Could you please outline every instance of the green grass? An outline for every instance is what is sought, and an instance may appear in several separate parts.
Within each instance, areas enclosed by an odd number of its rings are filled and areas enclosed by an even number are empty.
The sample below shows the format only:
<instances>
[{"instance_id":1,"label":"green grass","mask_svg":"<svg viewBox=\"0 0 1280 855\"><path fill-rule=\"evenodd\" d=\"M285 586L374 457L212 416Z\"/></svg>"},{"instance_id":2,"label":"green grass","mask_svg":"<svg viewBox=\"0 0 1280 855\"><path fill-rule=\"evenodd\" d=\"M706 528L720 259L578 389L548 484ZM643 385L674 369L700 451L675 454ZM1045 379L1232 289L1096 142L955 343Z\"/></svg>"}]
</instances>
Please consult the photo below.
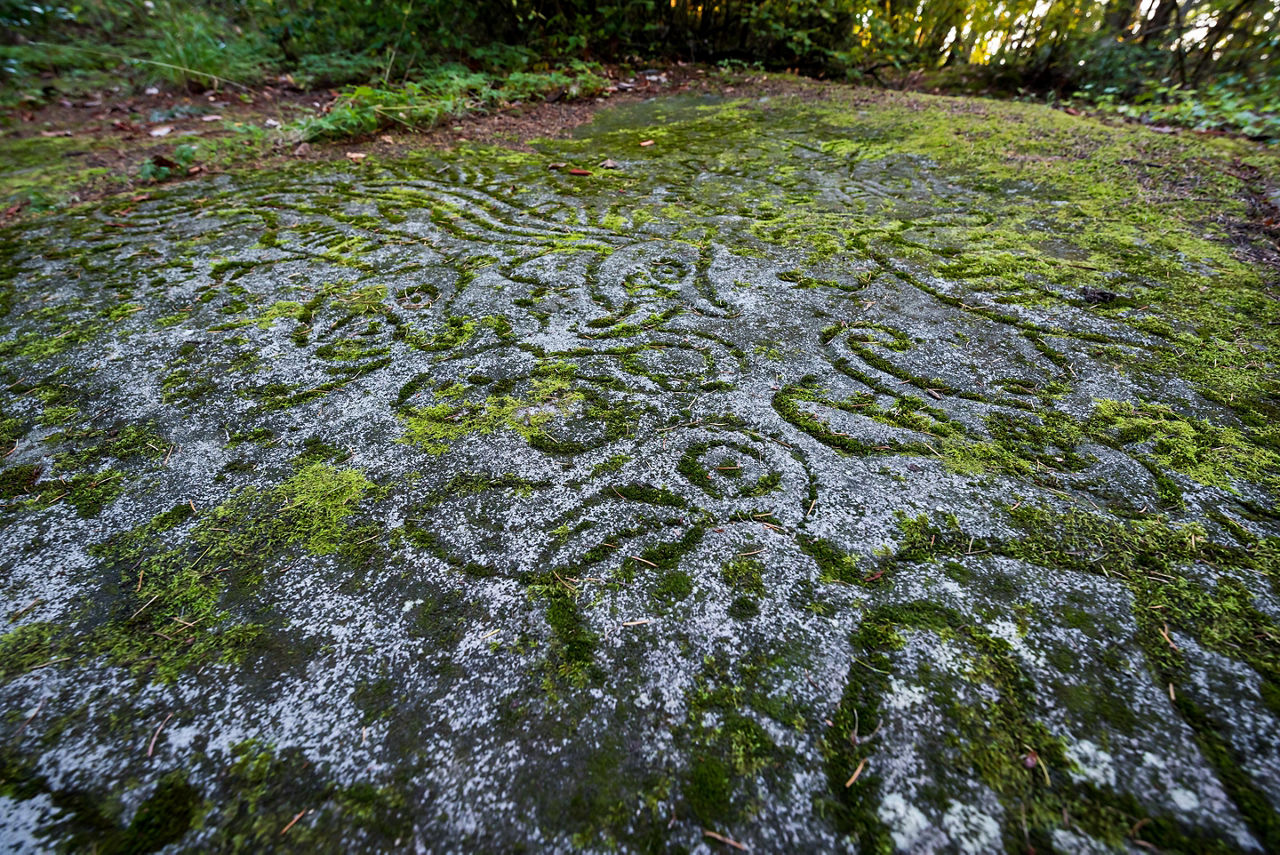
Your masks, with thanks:
<instances>
[{"instance_id":1,"label":"green grass","mask_svg":"<svg viewBox=\"0 0 1280 855\"><path fill-rule=\"evenodd\" d=\"M576 63L562 71L516 72L501 76L472 71L460 65L443 65L399 86L358 85L344 89L337 104L325 115L298 123L298 132L307 140L337 139L364 135L395 127L416 130L429 129L448 119L476 112L486 112L511 103L543 99L553 95L570 98L585 97L601 92L607 84L591 65Z\"/></svg>"}]
</instances>

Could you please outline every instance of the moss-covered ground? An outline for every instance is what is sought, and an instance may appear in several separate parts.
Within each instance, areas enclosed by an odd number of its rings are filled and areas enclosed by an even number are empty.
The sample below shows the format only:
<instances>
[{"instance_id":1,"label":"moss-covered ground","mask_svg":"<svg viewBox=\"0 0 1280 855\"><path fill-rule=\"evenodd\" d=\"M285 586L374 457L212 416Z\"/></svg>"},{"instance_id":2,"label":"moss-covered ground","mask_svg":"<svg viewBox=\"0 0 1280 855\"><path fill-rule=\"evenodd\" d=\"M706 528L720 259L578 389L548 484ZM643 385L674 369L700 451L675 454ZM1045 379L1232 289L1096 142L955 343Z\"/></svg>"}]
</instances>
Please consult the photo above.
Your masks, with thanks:
<instances>
[{"instance_id":1,"label":"moss-covered ground","mask_svg":"<svg viewBox=\"0 0 1280 855\"><path fill-rule=\"evenodd\" d=\"M731 851L1280 852L1280 342L1275 235L1267 230L1280 169L1275 152L1233 139L1112 126L1030 105L829 88L818 98L666 98L605 111L574 137L520 151L479 145L211 178L73 208L0 231L0 598L0 839L21 849L80 851Z\"/></svg>"}]
</instances>

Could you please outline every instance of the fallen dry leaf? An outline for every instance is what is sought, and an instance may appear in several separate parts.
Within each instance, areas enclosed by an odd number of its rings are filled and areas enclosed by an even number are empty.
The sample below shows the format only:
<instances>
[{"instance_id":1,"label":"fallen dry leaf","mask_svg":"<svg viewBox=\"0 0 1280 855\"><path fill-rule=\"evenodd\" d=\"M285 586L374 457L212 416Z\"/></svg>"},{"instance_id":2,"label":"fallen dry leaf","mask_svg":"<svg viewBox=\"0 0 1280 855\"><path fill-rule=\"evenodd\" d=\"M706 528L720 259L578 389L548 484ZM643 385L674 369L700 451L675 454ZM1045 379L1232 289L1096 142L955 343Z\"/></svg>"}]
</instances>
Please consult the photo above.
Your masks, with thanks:
<instances>
[{"instance_id":1,"label":"fallen dry leaf","mask_svg":"<svg viewBox=\"0 0 1280 855\"><path fill-rule=\"evenodd\" d=\"M173 128L170 126L162 126L151 129L149 133L151 137L162 137L167 135L172 132Z\"/></svg>"},{"instance_id":2,"label":"fallen dry leaf","mask_svg":"<svg viewBox=\"0 0 1280 855\"><path fill-rule=\"evenodd\" d=\"M600 167L606 169L615 169L619 168L619 164L611 159L607 159L600 163Z\"/></svg>"},{"instance_id":3,"label":"fallen dry leaf","mask_svg":"<svg viewBox=\"0 0 1280 855\"><path fill-rule=\"evenodd\" d=\"M201 117L201 121L206 122L211 122L221 120L223 117L219 114L212 114Z\"/></svg>"},{"instance_id":4,"label":"fallen dry leaf","mask_svg":"<svg viewBox=\"0 0 1280 855\"><path fill-rule=\"evenodd\" d=\"M48 138L53 137L68 137L72 136L72 132L68 130L53 131L53 130L40 131L40 136Z\"/></svg>"},{"instance_id":5,"label":"fallen dry leaf","mask_svg":"<svg viewBox=\"0 0 1280 855\"><path fill-rule=\"evenodd\" d=\"M360 164L367 156L367 153L353 152L347 152L345 156L354 163Z\"/></svg>"},{"instance_id":6,"label":"fallen dry leaf","mask_svg":"<svg viewBox=\"0 0 1280 855\"><path fill-rule=\"evenodd\" d=\"M379 137L380 141L387 144L394 144L395 140L391 136L387 135L383 135Z\"/></svg>"},{"instance_id":7,"label":"fallen dry leaf","mask_svg":"<svg viewBox=\"0 0 1280 855\"><path fill-rule=\"evenodd\" d=\"M148 193L143 193L134 196L129 199L129 201L134 203L149 200L152 196Z\"/></svg>"},{"instance_id":8,"label":"fallen dry leaf","mask_svg":"<svg viewBox=\"0 0 1280 855\"><path fill-rule=\"evenodd\" d=\"M548 164L548 169L557 170L565 168L568 165L565 163L557 162L555 163Z\"/></svg>"},{"instance_id":9,"label":"fallen dry leaf","mask_svg":"<svg viewBox=\"0 0 1280 855\"><path fill-rule=\"evenodd\" d=\"M588 176L592 174L590 171L583 169L577 168L573 168L568 170L568 174L578 176Z\"/></svg>"},{"instance_id":10,"label":"fallen dry leaf","mask_svg":"<svg viewBox=\"0 0 1280 855\"><path fill-rule=\"evenodd\" d=\"M646 147L654 145L656 141L650 139L639 142L640 147Z\"/></svg>"}]
</instances>

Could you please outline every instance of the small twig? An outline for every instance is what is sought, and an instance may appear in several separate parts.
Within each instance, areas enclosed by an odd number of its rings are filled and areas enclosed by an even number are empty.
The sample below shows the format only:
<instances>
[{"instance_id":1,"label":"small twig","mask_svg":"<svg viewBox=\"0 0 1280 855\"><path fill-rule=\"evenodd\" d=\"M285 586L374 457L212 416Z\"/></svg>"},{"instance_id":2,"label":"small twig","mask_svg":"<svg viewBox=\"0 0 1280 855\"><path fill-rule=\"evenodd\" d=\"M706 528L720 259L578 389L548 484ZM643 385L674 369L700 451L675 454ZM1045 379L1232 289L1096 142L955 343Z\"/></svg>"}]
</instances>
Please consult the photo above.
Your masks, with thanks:
<instances>
[{"instance_id":1,"label":"small twig","mask_svg":"<svg viewBox=\"0 0 1280 855\"><path fill-rule=\"evenodd\" d=\"M749 847L739 842L718 833L704 829L703 833L705 837L708 837L722 843L741 851L749 851Z\"/></svg>"},{"instance_id":2,"label":"small twig","mask_svg":"<svg viewBox=\"0 0 1280 855\"><path fill-rule=\"evenodd\" d=\"M212 548L211 544L190 566L188 570L193 570L207 554Z\"/></svg>"},{"instance_id":3,"label":"small twig","mask_svg":"<svg viewBox=\"0 0 1280 855\"><path fill-rule=\"evenodd\" d=\"M788 449L792 448L793 446L783 441L771 436L763 435L757 432L751 431L745 431L748 435L758 439L764 440L766 439L774 442Z\"/></svg>"},{"instance_id":4,"label":"small twig","mask_svg":"<svg viewBox=\"0 0 1280 855\"><path fill-rule=\"evenodd\" d=\"M40 712L47 701L47 697L42 698L35 711L27 718L19 729L13 734L12 740L17 740L34 719Z\"/></svg>"},{"instance_id":5,"label":"small twig","mask_svg":"<svg viewBox=\"0 0 1280 855\"><path fill-rule=\"evenodd\" d=\"M657 569L658 565L653 562L637 556L631 555L630 558L634 560L648 565Z\"/></svg>"},{"instance_id":6,"label":"small twig","mask_svg":"<svg viewBox=\"0 0 1280 855\"><path fill-rule=\"evenodd\" d=\"M128 620L132 620L142 613L147 607L160 597L159 593L154 596L134 613Z\"/></svg>"},{"instance_id":7,"label":"small twig","mask_svg":"<svg viewBox=\"0 0 1280 855\"><path fill-rule=\"evenodd\" d=\"M699 425L701 421L693 421L691 422L678 424L663 428L656 429L656 432L663 433L683 427L690 427Z\"/></svg>"},{"instance_id":8,"label":"small twig","mask_svg":"<svg viewBox=\"0 0 1280 855\"><path fill-rule=\"evenodd\" d=\"M568 582L562 577L561 577L557 571L553 569L552 571L558 581L568 589L576 593L578 589L577 587Z\"/></svg>"},{"instance_id":9,"label":"small twig","mask_svg":"<svg viewBox=\"0 0 1280 855\"><path fill-rule=\"evenodd\" d=\"M850 778L846 781L845 786L847 788L853 785L866 767L867 763L867 758L864 757L859 763Z\"/></svg>"},{"instance_id":10,"label":"small twig","mask_svg":"<svg viewBox=\"0 0 1280 855\"><path fill-rule=\"evenodd\" d=\"M156 742L161 731L174 714L170 712L157 728L152 737L148 746L147 753L148 759L152 756Z\"/></svg>"},{"instance_id":11,"label":"small twig","mask_svg":"<svg viewBox=\"0 0 1280 855\"><path fill-rule=\"evenodd\" d=\"M865 667L874 672L882 674L889 674L890 672L876 668L856 657L851 656L852 661Z\"/></svg>"},{"instance_id":12,"label":"small twig","mask_svg":"<svg viewBox=\"0 0 1280 855\"><path fill-rule=\"evenodd\" d=\"M59 45L38 41L30 41L28 44L44 47L55 47L60 49L75 50L115 58L125 61L162 67L180 71L192 75L210 79L220 84L226 84L247 92L251 91L248 87L234 81L206 72L199 71L185 66L140 58L103 50L67 45Z\"/></svg>"},{"instance_id":13,"label":"small twig","mask_svg":"<svg viewBox=\"0 0 1280 855\"><path fill-rule=\"evenodd\" d=\"M35 608L44 601L38 597L30 603L18 611L10 615L8 619L10 623L14 622Z\"/></svg>"},{"instance_id":14,"label":"small twig","mask_svg":"<svg viewBox=\"0 0 1280 855\"><path fill-rule=\"evenodd\" d=\"M282 836L290 830L308 811L304 809L296 814L290 822L281 830L280 835Z\"/></svg>"}]
</instances>

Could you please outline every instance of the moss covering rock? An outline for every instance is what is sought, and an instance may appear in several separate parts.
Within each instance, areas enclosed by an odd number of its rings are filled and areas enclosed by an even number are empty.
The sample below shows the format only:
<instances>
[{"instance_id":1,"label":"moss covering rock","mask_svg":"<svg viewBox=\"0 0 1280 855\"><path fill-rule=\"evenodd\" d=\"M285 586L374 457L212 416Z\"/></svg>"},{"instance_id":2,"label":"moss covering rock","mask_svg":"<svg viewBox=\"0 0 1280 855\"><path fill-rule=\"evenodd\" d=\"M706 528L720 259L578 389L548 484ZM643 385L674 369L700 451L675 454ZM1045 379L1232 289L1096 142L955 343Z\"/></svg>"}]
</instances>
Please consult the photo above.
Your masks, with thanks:
<instances>
[{"instance_id":1,"label":"moss covering rock","mask_svg":"<svg viewBox=\"0 0 1280 855\"><path fill-rule=\"evenodd\" d=\"M739 842L758 851L1271 851L1280 849L1280 380L1280 321L1258 195L1278 176L1276 153L1238 140L1112 126L1035 106L832 88L820 100L668 98L603 112L577 136L521 151L478 147L206 178L131 201L82 206L0 232L0 535L7 625L0 637L0 836L33 848L166 849L707 851Z\"/></svg>"}]
</instances>

